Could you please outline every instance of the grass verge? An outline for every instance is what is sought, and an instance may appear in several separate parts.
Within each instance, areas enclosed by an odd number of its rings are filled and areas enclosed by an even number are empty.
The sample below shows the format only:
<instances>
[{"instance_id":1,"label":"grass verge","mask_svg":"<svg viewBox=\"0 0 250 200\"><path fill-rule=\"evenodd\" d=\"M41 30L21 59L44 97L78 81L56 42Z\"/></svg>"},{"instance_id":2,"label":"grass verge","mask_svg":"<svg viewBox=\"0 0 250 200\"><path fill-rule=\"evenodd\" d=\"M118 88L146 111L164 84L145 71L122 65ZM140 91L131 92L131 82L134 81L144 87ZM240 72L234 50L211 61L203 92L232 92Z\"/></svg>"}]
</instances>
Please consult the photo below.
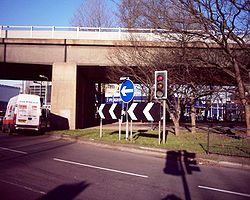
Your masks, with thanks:
<instances>
[{"instance_id":1,"label":"grass verge","mask_svg":"<svg viewBox=\"0 0 250 200\"><path fill-rule=\"evenodd\" d=\"M172 133L167 133L167 143L158 145L158 131L133 130L133 139L125 140L125 131L122 131L121 138L120 142L118 139L118 131L111 129L103 129L103 136L101 139L99 133L99 129L77 129L79 130L54 131L50 133L53 134L67 135L79 138L83 138L92 140L97 141L108 142L120 144L129 144L148 147L169 149L174 150L185 150L194 152L199 153L205 153L204 146L206 146L206 135L201 133L193 134L187 131L182 133L180 136L176 136Z\"/></svg>"},{"instance_id":2,"label":"grass verge","mask_svg":"<svg viewBox=\"0 0 250 200\"><path fill-rule=\"evenodd\" d=\"M133 130L133 139L125 140L125 131L122 131L121 140L118 140L118 131L114 129L103 129L103 135L100 139L99 129L82 129L72 130L54 131L50 134L56 134L72 136L78 138L83 138L94 141L99 142L113 143L131 145L135 145L154 148L159 148L169 150L185 150L191 152L202 154L206 154L208 149L207 140L208 142L207 132L201 131L194 134L186 130L182 130L180 135L176 136L170 131L167 132L167 140L166 144L158 144L158 131L144 130ZM226 135L214 133L210 133L209 146L209 152L212 153L224 155L237 156L250 157L250 150L249 139L233 138Z\"/></svg>"}]
</instances>

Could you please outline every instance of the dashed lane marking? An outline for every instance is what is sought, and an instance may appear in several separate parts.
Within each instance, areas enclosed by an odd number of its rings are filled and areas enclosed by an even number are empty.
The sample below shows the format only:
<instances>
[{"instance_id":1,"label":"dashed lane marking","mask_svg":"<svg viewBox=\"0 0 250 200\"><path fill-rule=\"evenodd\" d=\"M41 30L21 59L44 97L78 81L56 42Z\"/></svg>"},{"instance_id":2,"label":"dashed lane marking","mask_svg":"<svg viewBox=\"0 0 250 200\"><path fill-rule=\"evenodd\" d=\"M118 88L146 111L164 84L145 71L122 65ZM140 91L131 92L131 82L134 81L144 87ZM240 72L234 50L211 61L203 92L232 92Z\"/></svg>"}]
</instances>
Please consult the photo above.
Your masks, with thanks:
<instances>
[{"instance_id":1,"label":"dashed lane marking","mask_svg":"<svg viewBox=\"0 0 250 200\"><path fill-rule=\"evenodd\" d=\"M0 147L0 149L7 151L9 151L21 154L29 154L26 152L17 150L3 147Z\"/></svg>"},{"instance_id":2,"label":"dashed lane marking","mask_svg":"<svg viewBox=\"0 0 250 200\"><path fill-rule=\"evenodd\" d=\"M241 193L237 192L233 192L233 191L226 190L215 188L204 186L198 186L199 188L204 189L215 191L219 192L232 194L240 196L249 197L250 199L250 194Z\"/></svg>"},{"instance_id":3,"label":"dashed lane marking","mask_svg":"<svg viewBox=\"0 0 250 200\"><path fill-rule=\"evenodd\" d=\"M107 171L116 173L125 174L127 175L140 177L144 178L148 178L148 176L147 175L143 175L129 172L117 170L116 169L112 169L98 166L91 165L77 162L66 160L61 159L57 158L54 158L55 161L71 164L85 167L97 169Z\"/></svg>"},{"instance_id":4,"label":"dashed lane marking","mask_svg":"<svg viewBox=\"0 0 250 200\"><path fill-rule=\"evenodd\" d=\"M0 179L0 182L11 185L21 188L27 190L31 191L36 193L43 194L43 195L47 193L46 192L37 190L30 187L25 186L17 183L15 183L8 181Z\"/></svg>"}]
</instances>

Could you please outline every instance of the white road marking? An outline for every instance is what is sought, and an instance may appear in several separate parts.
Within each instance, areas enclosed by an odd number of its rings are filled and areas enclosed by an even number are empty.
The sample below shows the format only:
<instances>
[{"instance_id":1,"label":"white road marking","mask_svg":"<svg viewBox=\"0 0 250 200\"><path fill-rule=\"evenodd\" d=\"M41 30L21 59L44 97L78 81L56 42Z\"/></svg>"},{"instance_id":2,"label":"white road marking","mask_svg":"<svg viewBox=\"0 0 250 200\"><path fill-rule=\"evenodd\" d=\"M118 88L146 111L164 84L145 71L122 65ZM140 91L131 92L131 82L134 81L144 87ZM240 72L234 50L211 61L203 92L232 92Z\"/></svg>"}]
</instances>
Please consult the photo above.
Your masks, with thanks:
<instances>
[{"instance_id":1,"label":"white road marking","mask_svg":"<svg viewBox=\"0 0 250 200\"><path fill-rule=\"evenodd\" d=\"M29 154L27 152L15 150L13 149L2 147L0 147L0 149L13 152L23 154Z\"/></svg>"},{"instance_id":2,"label":"white road marking","mask_svg":"<svg viewBox=\"0 0 250 200\"><path fill-rule=\"evenodd\" d=\"M91 168L107 171L123 174L134 176L145 178L148 178L148 176L134 173L130 173L130 172L123 171L107 168L97 166L86 164L81 163L72 161L65 160L57 158L54 158L55 161L57 161L70 164L82 166L86 167Z\"/></svg>"},{"instance_id":3,"label":"white road marking","mask_svg":"<svg viewBox=\"0 0 250 200\"><path fill-rule=\"evenodd\" d=\"M211 190L219 192L227 193L241 196L248 197L250 198L250 194L247 194L236 192L226 190L209 187L203 186L198 186L199 188L204 189Z\"/></svg>"},{"instance_id":4,"label":"white road marking","mask_svg":"<svg viewBox=\"0 0 250 200\"><path fill-rule=\"evenodd\" d=\"M13 185L17 187L31 191L36 193L43 194L43 195L47 193L42 191L41 191L33 189L33 188L25 186L15 183L13 183L8 181L2 180L0 178L0 182L4 182L2 183Z\"/></svg>"}]
</instances>

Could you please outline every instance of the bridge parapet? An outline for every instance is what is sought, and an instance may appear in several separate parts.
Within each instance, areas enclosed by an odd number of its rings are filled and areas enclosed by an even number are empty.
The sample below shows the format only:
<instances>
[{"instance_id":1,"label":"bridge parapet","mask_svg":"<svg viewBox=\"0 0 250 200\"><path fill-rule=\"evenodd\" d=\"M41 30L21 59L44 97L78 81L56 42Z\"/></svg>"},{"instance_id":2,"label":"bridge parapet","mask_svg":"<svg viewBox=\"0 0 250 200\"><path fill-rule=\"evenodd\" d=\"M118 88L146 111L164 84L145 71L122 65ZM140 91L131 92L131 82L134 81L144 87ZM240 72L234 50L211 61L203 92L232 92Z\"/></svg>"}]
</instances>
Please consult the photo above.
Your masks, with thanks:
<instances>
[{"instance_id":1,"label":"bridge parapet","mask_svg":"<svg viewBox=\"0 0 250 200\"><path fill-rule=\"evenodd\" d=\"M156 40L160 40L159 35L155 34L154 29L139 29L117 28L105 28L83 27L67 27L45 26L0 26L0 38L27 38L50 39L75 39L98 40L128 40L132 35L137 37L142 38L147 41Z\"/></svg>"},{"instance_id":2,"label":"bridge parapet","mask_svg":"<svg viewBox=\"0 0 250 200\"><path fill-rule=\"evenodd\" d=\"M145 42L151 42L151 46L153 41L153 46L178 46L183 40L183 36L181 33L177 33L163 29L146 29L138 28L134 29L124 28L112 28L90 27L69 27L47 26L0 26L0 38L7 39L61 39L68 40L103 41L107 41L114 42L112 41L128 42L132 41ZM219 48L221 47L208 37L201 38L194 33L200 32L202 35L202 31L196 30L190 31L194 36L189 37L188 44L190 47L201 48L207 48L209 44L209 46L213 48ZM235 41L229 40L228 41L233 48L238 48L238 45ZM247 44L249 44L249 38L244 38ZM144 43L143 42L143 46L148 44Z\"/></svg>"},{"instance_id":3,"label":"bridge parapet","mask_svg":"<svg viewBox=\"0 0 250 200\"><path fill-rule=\"evenodd\" d=\"M183 41L183 35L179 33L175 33L167 30L161 29L139 29L117 28L83 27L68 27L46 26L0 26L0 38L17 38L48 39L68 39L91 40L124 41L128 41L132 39L143 42L144 41L163 42L171 42L175 43L179 41ZM190 38L189 42L197 42L214 43L213 41L206 39L202 39L195 37ZM196 32L199 30L195 30Z\"/></svg>"}]
</instances>

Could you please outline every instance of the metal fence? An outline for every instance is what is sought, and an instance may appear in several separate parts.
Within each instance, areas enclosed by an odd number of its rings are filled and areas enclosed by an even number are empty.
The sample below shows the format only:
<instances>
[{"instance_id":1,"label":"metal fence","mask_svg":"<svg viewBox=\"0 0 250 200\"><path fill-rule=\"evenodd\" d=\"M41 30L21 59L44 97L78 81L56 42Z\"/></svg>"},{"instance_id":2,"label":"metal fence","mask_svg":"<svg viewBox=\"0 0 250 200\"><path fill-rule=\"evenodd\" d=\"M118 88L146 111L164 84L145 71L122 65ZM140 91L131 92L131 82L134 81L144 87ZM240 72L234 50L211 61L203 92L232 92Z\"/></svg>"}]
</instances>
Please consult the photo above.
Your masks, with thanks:
<instances>
[{"instance_id":1,"label":"metal fence","mask_svg":"<svg viewBox=\"0 0 250 200\"><path fill-rule=\"evenodd\" d=\"M162 40L162 34L163 30L159 29L139 29L117 28L112 28L90 27L68 27L46 26L0 26L0 38L27 38L50 39L78 39L101 40L127 40L133 37L141 40L150 41ZM163 31L173 37L178 37L179 34ZM164 40L167 41L167 37L164 37ZM170 38L169 41L173 41Z\"/></svg>"},{"instance_id":2,"label":"metal fence","mask_svg":"<svg viewBox=\"0 0 250 200\"><path fill-rule=\"evenodd\" d=\"M208 128L207 133L207 143L206 150L208 154L216 154L234 156L246 157L250 158L250 137L246 135L247 128L234 128L210 125Z\"/></svg>"},{"instance_id":3,"label":"metal fence","mask_svg":"<svg viewBox=\"0 0 250 200\"><path fill-rule=\"evenodd\" d=\"M174 43L182 41L183 37L183 34L174 32L169 30L162 29L134 28L115 28L93 27L69 27L47 26L0 26L0 38L25 38L48 39L76 39L99 40L130 40L145 41L172 42ZM213 41L209 39L200 38L193 35L189 42L204 42L213 43ZM197 33L200 30L189 30Z\"/></svg>"}]
</instances>

